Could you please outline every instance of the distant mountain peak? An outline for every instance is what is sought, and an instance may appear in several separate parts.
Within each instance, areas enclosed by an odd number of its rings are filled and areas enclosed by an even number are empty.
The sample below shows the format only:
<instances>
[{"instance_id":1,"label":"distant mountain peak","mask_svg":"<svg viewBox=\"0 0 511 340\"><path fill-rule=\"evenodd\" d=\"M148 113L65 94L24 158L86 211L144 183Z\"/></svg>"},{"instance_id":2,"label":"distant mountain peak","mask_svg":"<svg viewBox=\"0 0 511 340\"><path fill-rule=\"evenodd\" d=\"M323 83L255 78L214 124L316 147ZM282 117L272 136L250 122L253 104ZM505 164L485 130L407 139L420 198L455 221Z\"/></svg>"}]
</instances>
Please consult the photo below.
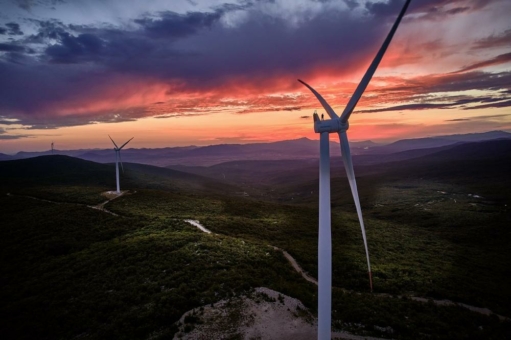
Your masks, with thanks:
<instances>
[{"instance_id":1,"label":"distant mountain peak","mask_svg":"<svg viewBox=\"0 0 511 340\"><path fill-rule=\"evenodd\" d=\"M432 138L452 140L468 142L471 141L479 141L495 139L502 138L511 139L511 133L499 130L495 130L491 131L478 133L456 134L452 135L445 135L432 137Z\"/></svg>"}]
</instances>

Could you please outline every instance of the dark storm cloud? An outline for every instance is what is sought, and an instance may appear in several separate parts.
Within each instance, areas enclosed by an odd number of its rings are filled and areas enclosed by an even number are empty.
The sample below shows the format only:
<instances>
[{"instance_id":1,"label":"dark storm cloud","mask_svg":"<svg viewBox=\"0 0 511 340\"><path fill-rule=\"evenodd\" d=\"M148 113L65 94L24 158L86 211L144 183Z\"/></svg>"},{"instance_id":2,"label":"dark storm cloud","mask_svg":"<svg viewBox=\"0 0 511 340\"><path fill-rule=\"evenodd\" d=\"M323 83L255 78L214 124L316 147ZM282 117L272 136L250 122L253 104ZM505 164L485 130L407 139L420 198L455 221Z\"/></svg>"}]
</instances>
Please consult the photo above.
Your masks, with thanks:
<instances>
[{"instance_id":1,"label":"dark storm cloud","mask_svg":"<svg viewBox=\"0 0 511 340\"><path fill-rule=\"evenodd\" d=\"M26 125L25 130L50 130L59 128L65 126L78 126L87 124L108 123L116 123L134 121L144 116L144 108L135 107L130 109L118 110L111 110L99 112L95 112L94 114L87 114L71 113L56 120L46 115L31 115L19 116L24 125Z\"/></svg>"},{"instance_id":2,"label":"dark storm cloud","mask_svg":"<svg viewBox=\"0 0 511 340\"><path fill-rule=\"evenodd\" d=\"M86 27L74 25L65 25L60 21L55 19L45 20L28 19L26 20L37 27L37 33L25 37L20 41L26 44L36 44L48 47L55 45L56 41L59 45L67 36L75 36L84 33L89 33L85 31ZM94 29L95 32L97 29Z\"/></svg>"},{"instance_id":3,"label":"dark storm cloud","mask_svg":"<svg viewBox=\"0 0 511 340\"><path fill-rule=\"evenodd\" d=\"M23 35L23 32L22 32L18 23L11 22L6 24L5 23L5 27L0 27L0 34L2 35L6 35L16 36Z\"/></svg>"},{"instance_id":4,"label":"dark storm cloud","mask_svg":"<svg viewBox=\"0 0 511 340\"><path fill-rule=\"evenodd\" d=\"M104 57L103 61L111 67L126 72L141 72L158 77L169 78L173 77L206 80L221 77L229 78L233 75L259 75L261 69L270 72L269 77L276 72L293 71L297 69L308 69L320 63L334 64L342 67L344 63L353 63L368 51L376 50L384 36L385 20L369 17L362 20L354 18L344 11L324 11L304 22L298 27L292 29L284 18L272 17L251 8L250 2L242 6L226 5L220 6L210 13L193 12L184 14L169 12L159 13L158 18L143 18L135 21L141 26L139 31L126 31L88 28L79 28L72 38L59 31L61 27L46 30L45 34L61 42L47 49L46 54L53 62L58 60L54 57L64 55L64 60L95 60L91 56ZM225 27L218 22L226 13L245 10L248 18L236 28ZM98 43L92 51L81 39L79 34L85 31L97 37ZM318 44L318 39L325 42L339 40L338 44ZM356 51L356 55L346 53L347 49ZM99 38L103 43L103 48L99 48ZM392 1L402 6L402 1ZM393 17L398 14L394 10Z\"/></svg>"},{"instance_id":5,"label":"dark storm cloud","mask_svg":"<svg viewBox=\"0 0 511 340\"><path fill-rule=\"evenodd\" d=\"M191 12L184 14L180 14L168 11L161 13L158 19L148 18L138 19L134 21L141 26L151 36L157 38L179 38L195 34L202 29L210 27L222 17L222 11L218 10L212 13Z\"/></svg>"},{"instance_id":6,"label":"dark storm cloud","mask_svg":"<svg viewBox=\"0 0 511 340\"><path fill-rule=\"evenodd\" d=\"M38 128L56 128L62 126L72 126L92 123L96 121L109 122L129 121L143 116L144 109L139 107L103 112L73 113L73 105L65 115L54 113L61 105L68 105L69 100L78 100L79 104L102 96L105 89L116 86L124 80L104 72L98 72L94 67L89 67L89 73L83 65L72 64L61 67L39 63L32 59L25 63L19 64L0 61L0 79L7 79L1 83L2 93L0 97L0 105L4 116L8 113L15 112L7 117L20 119L14 124L21 124Z\"/></svg>"},{"instance_id":7,"label":"dark storm cloud","mask_svg":"<svg viewBox=\"0 0 511 340\"><path fill-rule=\"evenodd\" d=\"M39 5L52 6L56 4L66 2L63 0L14 0L18 5L19 7L28 11L30 11L33 6Z\"/></svg>"},{"instance_id":8,"label":"dark storm cloud","mask_svg":"<svg viewBox=\"0 0 511 340\"><path fill-rule=\"evenodd\" d=\"M19 122L12 121L10 120L0 119L0 124L3 125L10 125L19 124Z\"/></svg>"},{"instance_id":9,"label":"dark storm cloud","mask_svg":"<svg viewBox=\"0 0 511 340\"><path fill-rule=\"evenodd\" d=\"M10 35L23 35L23 33L20 29L20 25L17 23L11 22L4 25L7 27L7 34Z\"/></svg>"},{"instance_id":10,"label":"dark storm cloud","mask_svg":"<svg viewBox=\"0 0 511 340\"><path fill-rule=\"evenodd\" d=\"M497 91L507 87L511 82L511 72L492 73L478 72L467 72L467 73L448 75L440 77L439 81L434 81L433 77L427 77L431 82L429 86L430 92L443 92L456 91L479 90L493 90Z\"/></svg>"},{"instance_id":11,"label":"dark storm cloud","mask_svg":"<svg viewBox=\"0 0 511 340\"><path fill-rule=\"evenodd\" d=\"M276 112L281 111L290 111L288 112L297 111L301 111L302 107L298 106L288 107L290 106L278 107L267 106L263 106L261 107L253 108L249 108L244 110L240 110L235 113L240 114L245 114L257 112L265 112L272 111Z\"/></svg>"},{"instance_id":12,"label":"dark storm cloud","mask_svg":"<svg viewBox=\"0 0 511 340\"><path fill-rule=\"evenodd\" d=\"M412 5L415 13L420 15L412 20L428 20L435 21L442 20L450 16L457 15L462 13L473 12L496 3L508 0L413 0ZM397 0L392 0L388 3L394 7L398 7Z\"/></svg>"},{"instance_id":13,"label":"dark storm cloud","mask_svg":"<svg viewBox=\"0 0 511 340\"><path fill-rule=\"evenodd\" d=\"M450 122L469 121L486 121L490 119L500 119L506 117L511 116L511 114L500 114L498 115L490 115L478 116L467 118L462 118L446 120L444 121Z\"/></svg>"},{"instance_id":14,"label":"dark storm cloud","mask_svg":"<svg viewBox=\"0 0 511 340\"><path fill-rule=\"evenodd\" d=\"M391 0L387 2L370 2L366 3L366 7L369 12L374 15L379 16L386 16L395 15L400 11L403 6L404 1L400 0Z\"/></svg>"},{"instance_id":15,"label":"dark storm cloud","mask_svg":"<svg viewBox=\"0 0 511 340\"><path fill-rule=\"evenodd\" d=\"M450 108L455 104L451 103L440 103L436 104L432 103L419 103L415 104L410 104L393 106L379 109L361 110L357 111L357 113L368 113L385 112L392 111L413 110L418 110L439 109L443 109Z\"/></svg>"},{"instance_id":16,"label":"dark storm cloud","mask_svg":"<svg viewBox=\"0 0 511 340\"><path fill-rule=\"evenodd\" d=\"M450 15L457 14L469 11L470 9L470 7L457 7L445 11L445 13Z\"/></svg>"},{"instance_id":17,"label":"dark storm cloud","mask_svg":"<svg viewBox=\"0 0 511 340\"><path fill-rule=\"evenodd\" d=\"M480 105L472 107L469 107L465 108L466 110L477 109L497 108L510 107L511 107L511 100L506 100L508 101L504 101L488 104Z\"/></svg>"},{"instance_id":18,"label":"dark storm cloud","mask_svg":"<svg viewBox=\"0 0 511 340\"><path fill-rule=\"evenodd\" d=\"M46 65L39 65L35 62L21 65L0 60L0 79L9 79L9 81L1 81L0 105L4 112L15 111L19 110L29 112L36 110L41 105L45 103L45 96L51 96L53 101L61 99L65 96L70 94L62 82L64 75ZM54 79L59 80L56 82L48 82L47 79L52 79L52 73ZM18 103L24 103L20 106Z\"/></svg>"},{"instance_id":19,"label":"dark storm cloud","mask_svg":"<svg viewBox=\"0 0 511 340\"><path fill-rule=\"evenodd\" d=\"M29 126L26 130L55 129L65 126L76 126L88 124L105 123L115 123L135 121L139 118L143 117L143 109L139 108L133 108L128 110L119 110L115 113L111 112L105 112L95 113L92 117L91 115L73 114L61 118L56 122L46 117L30 116L25 121Z\"/></svg>"},{"instance_id":20,"label":"dark storm cloud","mask_svg":"<svg viewBox=\"0 0 511 340\"><path fill-rule=\"evenodd\" d=\"M26 47L15 44L9 43L0 43L0 51L5 52L24 52L25 50L25 48Z\"/></svg>"},{"instance_id":21,"label":"dark storm cloud","mask_svg":"<svg viewBox=\"0 0 511 340\"><path fill-rule=\"evenodd\" d=\"M402 91L406 89L412 92L416 95L427 95L430 93L441 93L458 92L474 90L479 90L494 91L494 95L486 97L468 97L465 102L458 101L457 104L482 103L492 103L509 99L510 92L506 90L511 85L511 72L492 73L478 72L471 72L455 74L448 74L440 76L436 75L419 78L414 81L406 82L402 86L394 88L389 88L389 92L396 91Z\"/></svg>"},{"instance_id":22,"label":"dark storm cloud","mask_svg":"<svg viewBox=\"0 0 511 340\"><path fill-rule=\"evenodd\" d=\"M80 34L76 37L66 32L59 34L60 44L56 44L48 47L45 51L46 56L49 57L50 61L58 63L74 63L95 60L100 56L104 45L103 41L95 35L86 33Z\"/></svg>"},{"instance_id":23,"label":"dark storm cloud","mask_svg":"<svg viewBox=\"0 0 511 340\"><path fill-rule=\"evenodd\" d=\"M0 140L13 140L17 139L28 138L32 136L30 135L21 135L17 134L19 135L0 135Z\"/></svg>"},{"instance_id":24,"label":"dark storm cloud","mask_svg":"<svg viewBox=\"0 0 511 340\"><path fill-rule=\"evenodd\" d=\"M3 128L0 127L0 140L11 140L24 138L31 137L31 135L23 134L22 135L18 134L14 135L10 134L7 134L7 130Z\"/></svg>"},{"instance_id":25,"label":"dark storm cloud","mask_svg":"<svg viewBox=\"0 0 511 340\"><path fill-rule=\"evenodd\" d=\"M359 7L359 3L357 1L353 0L344 0L345 4L347 5L350 10L352 10L358 7Z\"/></svg>"},{"instance_id":26,"label":"dark storm cloud","mask_svg":"<svg viewBox=\"0 0 511 340\"><path fill-rule=\"evenodd\" d=\"M346 65L357 64L368 50L372 52L383 38L382 22L368 18L362 20L354 18L347 12L337 11L323 12L307 20L297 27L291 27L285 19L269 16L246 5L242 6L220 6L211 13L189 13L181 15L165 12L152 19L144 18L137 20L139 28L134 30L124 30L116 28L65 25L56 20L42 21L31 21L39 26L38 32L19 41L32 46L46 46L38 56L30 57L21 64L13 64L14 56L0 56L0 103L0 108L9 112L21 112L25 123L31 122L30 115L39 115L48 105L54 107L68 98L87 97L94 98L101 94L101 89L123 76L143 77L162 82L175 82L179 84L175 91L190 89L198 90L221 86L234 77L251 79L255 87L273 81L272 77L291 73L307 74L312 67L323 65L341 68ZM228 27L218 22L223 16L244 7L247 14L246 20L235 27ZM22 46L14 44L6 44L1 47L7 51L22 53ZM68 121L56 116L54 124L59 125L78 124L74 120ZM349 55L345 50L352 50L357 52ZM83 122L88 123L90 117L84 117ZM328 41L340 41L334 45ZM49 120L52 112L46 112Z\"/></svg>"},{"instance_id":27,"label":"dark storm cloud","mask_svg":"<svg viewBox=\"0 0 511 340\"><path fill-rule=\"evenodd\" d=\"M220 5L207 12L190 12L182 14L168 11L144 15L133 21L129 29L103 25L97 26L66 25L57 20L31 20L38 28L37 32L29 36L12 36L18 40L0 45L0 49L4 52L0 57L0 110L35 128L51 128L92 123L96 121L111 122L136 119L148 114L142 106L113 113L97 112L56 114L55 109L70 100L82 103L104 97L107 89L120 87L135 78L169 85L169 94L215 89L225 87L234 88L238 84L259 90L265 87L295 90L298 86L294 80L297 76L307 76L324 68L340 73L347 69L351 71L365 68L385 37L389 23L394 20L403 4L403 0L390 0L389 2L367 4L364 15L358 17L345 10L329 8L312 15L304 15L297 24L292 24L284 17L263 12L248 0L238 5ZM420 92L428 90L445 91L468 88L483 89L500 87L511 78L508 74L492 75L469 72L463 75L452 75L439 81L424 78L420 87L413 83L402 85ZM409 13L428 13L440 10L446 12L445 5L456 3L448 9L474 8L476 2L467 0L447 1L433 1L418 0L411 3ZM243 19L231 27L222 21L242 11ZM299 110L300 106L275 106L275 110ZM27 9L34 5L34 1L19 1L20 6ZM350 8L360 7L354 0L344 0ZM15 26L11 25L5 32L15 32ZM255 104L253 109L241 112L254 112L259 108Z\"/></svg>"},{"instance_id":28,"label":"dark storm cloud","mask_svg":"<svg viewBox=\"0 0 511 340\"><path fill-rule=\"evenodd\" d=\"M35 0L15 0L19 7L26 10L30 10L31 8L36 2Z\"/></svg>"},{"instance_id":29,"label":"dark storm cloud","mask_svg":"<svg viewBox=\"0 0 511 340\"><path fill-rule=\"evenodd\" d=\"M401 84L388 86L380 90L373 90L376 92L399 93L406 93L418 95L425 95L431 93L453 92L475 90L481 90L504 91L509 88L511 81L511 72L491 73L476 71L462 73L452 73L441 75L430 75L407 80L405 78Z\"/></svg>"},{"instance_id":30,"label":"dark storm cloud","mask_svg":"<svg viewBox=\"0 0 511 340\"><path fill-rule=\"evenodd\" d=\"M451 98L444 98L445 101L434 103L434 99L428 98L429 99L427 103L414 103L401 105L397 105L383 108L364 110L357 111L357 113L369 113L384 112L410 110L415 111L421 110L438 109L447 109L458 108L466 110L474 109L491 108L504 107L511 106L511 100L502 101L508 98L507 97L497 96L493 97L488 96L484 97L467 97L455 100L448 100ZM486 104L471 106L466 106L469 104L479 104L482 103L490 103Z\"/></svg>"},{"instance_id":31,"label":"dark storm cloud","mask_svg":"<svg viewBox=\"0 0 511 340\"><path fill-rule=\"evenodd\" d=\"M469 65L453 73L458 73L470 71L479 69L485 67L497 65L506 63L511 62L511 51L510 53L502 54L495 57L494 58Z\"/></svg>"},{"instance_id":32,"label":"dark storm cloud","mask_svg":"<svg viewBox=\"0 0 511 340\"><path fill-rule=\"evenodd\" d=\"M510 29L503 32L495 35L495 34L483 39L481 39L475 42L474 47L476 49L484 49L498 47L509 47L511 44L511 29Z\"/></svg>"}]
</instances>

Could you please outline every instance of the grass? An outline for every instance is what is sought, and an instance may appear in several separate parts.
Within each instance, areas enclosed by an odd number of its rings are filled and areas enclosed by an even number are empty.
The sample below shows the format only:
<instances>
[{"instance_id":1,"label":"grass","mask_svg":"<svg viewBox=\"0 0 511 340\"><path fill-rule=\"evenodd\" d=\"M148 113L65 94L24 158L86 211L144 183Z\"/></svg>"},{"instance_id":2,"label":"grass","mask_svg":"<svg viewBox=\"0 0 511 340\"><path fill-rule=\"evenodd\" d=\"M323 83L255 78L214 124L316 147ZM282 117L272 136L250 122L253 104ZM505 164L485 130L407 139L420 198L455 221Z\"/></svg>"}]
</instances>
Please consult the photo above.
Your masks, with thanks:
<instances>
[{"instance_id":1,"label":"grass","mask_svg":"<svg viewBox=\"0 0 511 340\"><path fill-rule=\"evenodd\" d=\"M172 325L186 310L210 303L256 286L268 286L285 291L303 292L302 296L307 302L307 295L311 295L280 253L255 243L228 237L205 235L182 221L168 218L157 219L123 217L119 218L81 206L47 203L19 197L0 197L0 203L9 210L2 210L2 220L9 221L1 227L3 276L1 283L2 311L2 332L10 338L31 339L72 338L83 334L91 338L141 338L157 330L160 337L171 336L175 330Z\"/></svg>"},{"instance_id":2,"label":"grass","mask_svg":"<svg viewBox=\"0 0 511 340\"><path fill-rule=\"evenodd\" d=\"M317 274L317 207L314 195L297 197L292 203L282 192L309 192L310 181L295 179L291 187L276 188L274 194L284 199L263 201L230 195L230 191L218 192L213 182L186 192L180 189L195 178L178 177L175 184L167 173L152 172L138 177L136 170L129 175L131 194L120 197L105 206L118 217L85 207L106 200L99 194L107 188L101 182L80 184L71 174L63 174L62 184L40 173L38 183L22 181L14 170L8 172L0 190L0 256L3 272L0 282L0 332L11 339L44 339L86 337L93 339L169 339L177 329L172 324L188 310L245 292L256 286L265 286L296 298L315 311L317 287L305 281L293 270L281 253L272 249L270 245L286 249L312 277ZM508 254L510 215L503 190L496 200L482 190L475 191L468 184L434 180L403 179L367 174L359 179L373 269L375 292L443 298L489 308L503 315L511 316L511 292L507 279L510 275ZM406 298L385 298L369 294L364 250L357 218L343 178L333 178L333 230L334 327L360 334L401 339L453 339L460 338L503 339L511 337L511 324L457 307L441 307L412 301ZM197 219L216 234L208 236L182 220ZM63 202L58 204L35 200L22 196L6 196L8 192Z\"/></svg>"},{"instance_id":3,"label":"grass","mask_svg":"<svg viewBox=\"0 0 511 340\"><path fill-rule=\"evenodd\" d=\"M403 183L396 186L382 187L375 197L373 206L365 209L366 224L372 262L375 291L393 294L407 294L438 298L449 298L457 301L490 308L499 313L511 315L509 299L511 292L506 279L510 274L506 249L509 236L505 225L506 212L499 207L471 205L475 199L464 193L442 194L440 189L448 189L440 184L427 183L417 188ZM313 207L284 205L238 198L234 199L226 198L222 200L182 198L150 192L140 192L141 196L112 202L108 208L120 214L137 213L138 200L144 201L140 213L178 218L197 218L209 229L217 233L286 249L300 264L303 268L314 276L317 271L317 209ZM356 214L345 211L345 207L339 206L333 209L333 244L334 286L366 292L368 285L366 263L362 240ZM457 203L450 195L457 197Z\"/></svg>"}]
</instances>

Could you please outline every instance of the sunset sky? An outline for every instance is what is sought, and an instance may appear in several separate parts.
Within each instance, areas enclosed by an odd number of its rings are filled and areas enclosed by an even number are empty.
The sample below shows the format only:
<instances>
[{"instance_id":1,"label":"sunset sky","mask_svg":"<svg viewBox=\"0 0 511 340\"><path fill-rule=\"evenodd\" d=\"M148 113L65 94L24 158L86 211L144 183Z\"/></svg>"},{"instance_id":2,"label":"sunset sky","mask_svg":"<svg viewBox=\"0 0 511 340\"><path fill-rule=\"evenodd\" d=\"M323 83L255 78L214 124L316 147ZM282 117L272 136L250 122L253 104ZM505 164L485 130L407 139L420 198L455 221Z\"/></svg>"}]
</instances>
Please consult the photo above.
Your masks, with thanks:
<instances>
[{"instance_id":1,"label":"sunset sky","mask_svg":"<svg viewBox=\"0 0 511 340\"><path fill-rule=\"evenodd\" d=\"M57 149L111 148L107 133L120 142L136 136L129 146L134 148L272 141L305 137L316 139L311 117L314 110L323 111L316 99L296 78L302 79L318 90L340 114L389 30L403 4L401 0L47 0L0 0L0 153L47 150L53 140ZM396 139L497 130L511 131L511 0L413 0L385 57L350 120L349 140L391 141Z\"/></svg>"}]
</instances>

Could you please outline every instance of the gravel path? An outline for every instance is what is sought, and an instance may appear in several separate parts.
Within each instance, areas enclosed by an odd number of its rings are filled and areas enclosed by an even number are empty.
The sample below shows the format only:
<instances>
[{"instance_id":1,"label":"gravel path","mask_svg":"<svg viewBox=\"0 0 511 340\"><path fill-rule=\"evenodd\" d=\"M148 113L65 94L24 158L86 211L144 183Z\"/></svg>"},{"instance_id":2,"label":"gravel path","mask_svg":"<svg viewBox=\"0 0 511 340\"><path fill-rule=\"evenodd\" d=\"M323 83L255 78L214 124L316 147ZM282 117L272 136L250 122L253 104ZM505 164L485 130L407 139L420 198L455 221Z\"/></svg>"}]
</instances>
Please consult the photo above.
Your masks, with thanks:
<instances>
[{"instance_id":1,"label":"gravel path","mask_svg":"<svg viewBox=\"0 0 511 340\"><path fill-rule=\"evenodd\" d=\"M511 321L511 318L506 317L498 314L493 313L490 309L486 308L477 307L469 305L463 303L459 303L449 300L439 300L423 298L424 297L405 296L409 298L414 301L425 303L431 301L435 304L441 306L459 306L470 310L471 311L488 316L493 314L497 316L500 320L505 321ZM273 246L274 249L282 252L282 253L289 262L294 269L306 280L318 286L317 280L306 273L300 266L297 262L289 253L282 249ZM196 220L184 220L187 222L208 233L212 233L202 225ZM387 298L392 298L392 296L388 294L382 293L373 293L374 296L382 297ZM356 293L356 292L344 289L341 290L351 293ZM398 296L399 299L403 296Z\"/></svg>"},{"instance_id":2,"label":"gravel path","mask_svg":"<svg viewBox=\"0 0 511 340\"><path fill-rule=\"evenodd\" d=\"M285 257L296 271L301 274L304 279L316 285L318 285L318 283L316 279L308 275L300 266L297 262L289 253L284 250L277 247L273 247L274 249L282 252Z\"/></svg>"},{"instance_id":3,"label":"gravel path","mask_svg":"<svg viewBox=\"0 0 511 340\"><path fill-rule=\"evenodd\" d=\"M198 220L193 220L187 219L183 221L186 222L196 227L202 231L206 233L211 234L211 231L206 228L203 225L202 226Z\"/></svg>"},{"instance_id":4,"label":"gravel path","mask_svg":"<svg viewBox=\"0 0 511 340\"><path fill-rule=\"evenodd\" d=\"M80 203L68 202L62 202L49 200L35 197L26 195L16 195L9 193L5 194L8 196L15 197L13 196L27 198L44 202L55 204L68 204L80 206L84 206L92 209L99 210L114 216L120 216L108 210L104 206L111 201L127 193L127 191L124 191L119 194L111 191L108 191L101 194L109 199L97 205L92 206Z\"/></svg>"}]
</instances>

